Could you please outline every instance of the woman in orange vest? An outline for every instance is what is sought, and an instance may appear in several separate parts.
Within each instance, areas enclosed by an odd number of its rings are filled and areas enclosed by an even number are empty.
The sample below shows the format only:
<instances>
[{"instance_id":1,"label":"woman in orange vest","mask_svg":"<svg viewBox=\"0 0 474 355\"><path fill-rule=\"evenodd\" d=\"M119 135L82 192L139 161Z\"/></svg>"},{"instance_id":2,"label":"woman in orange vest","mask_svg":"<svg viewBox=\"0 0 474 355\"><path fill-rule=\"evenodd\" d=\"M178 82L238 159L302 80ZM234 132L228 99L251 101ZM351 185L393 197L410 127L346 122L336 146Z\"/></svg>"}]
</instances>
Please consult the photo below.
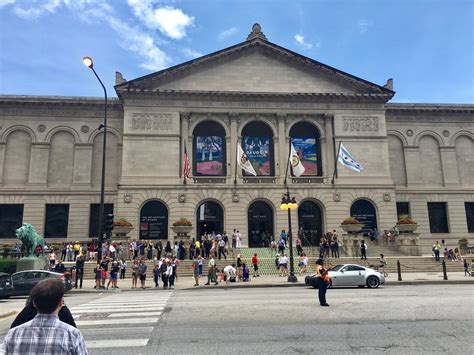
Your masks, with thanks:
<instances>
[{"instance_id":1,"label":"woman in orange vest","mask_svg":"<svg viewBox=\"0 0 474 355\"><path fill-rule=\"evenodd\" d=\"M316 262L317 266L316 267L316 276L318 283L318 293L319 301L321 306L326 307L330 305L326 302L326 293L328 285L330 281L330 279L328 273L328 269L324 268L324 260L319 258Z\"/></svg>"}]
</instances>

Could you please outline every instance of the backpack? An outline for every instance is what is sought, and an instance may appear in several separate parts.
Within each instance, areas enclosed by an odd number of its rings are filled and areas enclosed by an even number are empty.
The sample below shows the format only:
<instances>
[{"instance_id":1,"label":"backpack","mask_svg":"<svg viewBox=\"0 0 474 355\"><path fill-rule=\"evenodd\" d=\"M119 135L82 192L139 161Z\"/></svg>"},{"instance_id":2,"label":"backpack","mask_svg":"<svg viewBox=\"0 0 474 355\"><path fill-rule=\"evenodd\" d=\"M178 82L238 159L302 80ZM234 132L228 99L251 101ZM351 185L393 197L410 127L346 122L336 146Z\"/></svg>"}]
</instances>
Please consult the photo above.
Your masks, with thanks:
<instances>
[{"instance_id":1,"label":"backpack","mask_svg":"<svg viewBox=\"0 0 474 355\"><path fill-rule=\"evenodd\" d=\"M167 268L167 264L163 262L161 266L160 267L161 274L162 272L163 274L166 273Z\"/></svg>"}]
</instances>

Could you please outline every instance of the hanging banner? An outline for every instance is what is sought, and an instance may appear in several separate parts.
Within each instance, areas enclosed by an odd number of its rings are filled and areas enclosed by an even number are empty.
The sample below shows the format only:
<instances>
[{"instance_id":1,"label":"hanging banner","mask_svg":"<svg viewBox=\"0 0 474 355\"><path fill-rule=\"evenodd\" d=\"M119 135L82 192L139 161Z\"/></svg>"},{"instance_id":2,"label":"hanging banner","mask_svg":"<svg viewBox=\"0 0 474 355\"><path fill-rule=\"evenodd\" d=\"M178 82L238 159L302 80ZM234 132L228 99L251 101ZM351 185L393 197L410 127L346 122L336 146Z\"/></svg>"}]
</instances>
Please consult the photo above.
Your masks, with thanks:
<instances>
[{"instance_id":1,"label":"hanging banner","mask_svg":"<svg viewBox=\"0 0 474 355\"><path fill-rule=\"evenodd\" d=\"M299 159L304 168L304 172L300 176L314 176L318 175L318 170L317 151L316 140L313 136L313 138L292 138L291 140Z\"/></svg>"},{"instance_id":2,"label":"hanging banner","mask_svg":"<svg viewBox=\"0 0 474 355\"><path fill-rule=\"evenodd\" d=\"M224 167L223 145L224 143L222 137L218 136L196 136L196 149L194 157L194 161L196 162L196 175L211 176L222 176L224 173L223 165Z\"/></svg>"},{"instance_id":3,"label":"hanging banner","mask_svg":"<svg viewBox=\"0 0 474 355\"><path fill-rule=\"evenodd\" d=\"M242 141L243 149L247 156L249 161L253 167L258 176L271 176L271 168L270 145L270 136L243 136ZM246 173L247 176L251 174Z\"/></svg>"}]
</instances>

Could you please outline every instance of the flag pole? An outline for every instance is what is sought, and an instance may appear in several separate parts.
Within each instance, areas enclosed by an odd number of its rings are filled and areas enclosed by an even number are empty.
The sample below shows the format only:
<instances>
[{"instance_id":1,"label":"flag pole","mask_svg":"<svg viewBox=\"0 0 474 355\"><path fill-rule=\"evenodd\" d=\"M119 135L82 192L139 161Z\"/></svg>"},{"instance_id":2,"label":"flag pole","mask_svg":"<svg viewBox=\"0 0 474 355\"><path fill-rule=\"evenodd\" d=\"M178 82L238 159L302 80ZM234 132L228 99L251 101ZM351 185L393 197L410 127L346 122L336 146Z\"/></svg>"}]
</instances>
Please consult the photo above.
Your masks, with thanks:
<instances>
[{"instance_id":1,"label":"flag pole","mask_svg":"<svg viewBox=\"0 0 474 355\"><path fill-rule=\"evenodd\" d=\"M238 147L239 143L237 141L236 152L236 160L235 164L234 179L234 185L237 185L237 181L236 177L237 175L237 171L238 159L240 158L238 152Z\"/></svg>"},{"instance_id":2,"label":"flag pole","mask_svg":"<svg viewBox=\"0 0 474 355\"><path fill-rule=\"evenodd\" d=\"M288 174L289 166L291 151L291 137L289 137L289 149L287 161L286 171L285 175L284 186L287 186L287 178Z\"/></svg>"},{"instance_id":3,"label":"flag pole","mask_svg":"<svg viewBox=\"0 0 474 355\"><path fill-rule=\"evenodd\" d=\"M337 167L339 155L342 142L341 140L339 143L339 144L336 156L335 157L335 162L333 176L331 182L332 185L334 185L335 180L335 176L337 179Z\"/></svg>"},{"instance_id":4,"label":"flag pole","mask_svg":"<svg viewBox=\"0 0 474 355\"><path fill-rule=\"evenodd\" d=\"M186 185L187 183L186 178L186 174L187 173L183 172L183 185ZM184 140L184 148L185 156L187 155L186 142L186 140ZM186 163L186 161L184 164L185 167Z\"/></svg>"}]
</instances>

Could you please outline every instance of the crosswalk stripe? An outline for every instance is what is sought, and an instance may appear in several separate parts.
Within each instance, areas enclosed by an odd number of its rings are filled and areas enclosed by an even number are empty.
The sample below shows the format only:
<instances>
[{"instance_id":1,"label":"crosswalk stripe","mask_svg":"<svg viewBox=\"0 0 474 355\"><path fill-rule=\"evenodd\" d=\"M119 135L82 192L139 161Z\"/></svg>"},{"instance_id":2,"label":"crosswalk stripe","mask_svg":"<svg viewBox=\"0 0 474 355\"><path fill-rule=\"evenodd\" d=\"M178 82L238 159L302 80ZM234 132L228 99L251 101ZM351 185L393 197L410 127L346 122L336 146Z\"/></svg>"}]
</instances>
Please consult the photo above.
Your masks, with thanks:
<instances>
[{"instance_id":1,"label":"crosswalk stripe","mask_svg":"<svg viewBox=\"0 0 474 355\"><path fill-rule=\"evenodd\" d=\"M162 301L157 302L149 301L148 302L138 303L133 302L116 304L110 304L106 303L100 304L85 304L73 307L71 308L101 308L99 307L109 308L121 306L137 307L144 306L164 305L168 302Z\"/></svg>"},{"instance_id":2,"label":"crosswalk stripe","mask_svg":"<svg viewBox=\"0 0 474 355\"><path fill-rule=\"evenodd\" d=\"M163 313L161 312L133 312L131 313L114 313L107 316L107 318L111 318L130 317L140 317L155 316L159 316Z\"/></svg>"},{"instance_id":3,"label":"crosswalk stripe","mask_svg":"<svg viewBox=\"0 0 474 355\"><path fill-rule=\"evenodd\" d=\"M145 339L122 339L100 340L92 340L87 342L87 349L102 348L107 348L130 347L138 347L147 345L149 338Z\"/></svg>"},{"instance_id":4,"label":"crosswalk stripe","mask_svg":"<svg viewBox=\"0 0 474 355\"><path fill-rule=\"evenodd\" d=\"M116 328L112 327L108 328L98 328L90 327L81 329L81 332L84 337L86 337L90 335L97 335L98 333L106 335L109 334L116 334L118 328L121 332L129 334L134 333L141 334L150 333L154 330L152 326L149 327L124 327Z\"/></svg>"},{"instance_id":5,"label":"crosswalk stripe","mask_svg":"<svg viewBox=\"0 0 474 355\"><path fill-rule=\"evenodd\" d=\"M168 301L169 298L160 298L156 297L157 298L134 299L136 298L120 299L121 300L115 299L107 299L95 300L91 302L89 303L91 304L104 303L114 303L133 302L139 302L158 301Z\"/></svg>"},{"instance_id":6,"label":"crosswalk stripe","mask_svg":"<svg viewBox=\"0 0 474 355\"><path fill-rule=\"evenodd\" d=\"M155 317L151 318L144 318L136 319L138 318L128 319L115 319L87 320L80 320L75 324L78 326L98 325L119 324L144 324L155 323L158 321L158 317Z\"/></svg>"},{"instance_id":7,"label":"crosswalk stripe","mask_svg":"<svg viewBox=\"0 0 474 355\"><path fill-rule=\"evenodd\" d=\"M99 302L89 303L81 305L82 306L93 306L112 305L123 305L144 304L152 304L161 303L163 304L167 302L167 300L145 300L141 301L129 300L130 301L112 302L105 301L103 302Z\"/></svg>"},{"instance_id":8,"label":"crosswalk stripe","mask_svg":"<svg viewBox=\"0 0 474 355\"><path fill-rule=\"evenodd\" d=\"M78 314L78 315L83 314L93 314L98 313L96 314L105 313L118 313L116 314L123 313L131 313L131 311L139 313L144 311L140 309L132 309L124 308L122 309L111 309L107 310L89 309L71 310L71 313L75 315ZM164 306L160 307L154 307L152 311L160 311L164 310Z\"/></svg>"}]
</instances>

